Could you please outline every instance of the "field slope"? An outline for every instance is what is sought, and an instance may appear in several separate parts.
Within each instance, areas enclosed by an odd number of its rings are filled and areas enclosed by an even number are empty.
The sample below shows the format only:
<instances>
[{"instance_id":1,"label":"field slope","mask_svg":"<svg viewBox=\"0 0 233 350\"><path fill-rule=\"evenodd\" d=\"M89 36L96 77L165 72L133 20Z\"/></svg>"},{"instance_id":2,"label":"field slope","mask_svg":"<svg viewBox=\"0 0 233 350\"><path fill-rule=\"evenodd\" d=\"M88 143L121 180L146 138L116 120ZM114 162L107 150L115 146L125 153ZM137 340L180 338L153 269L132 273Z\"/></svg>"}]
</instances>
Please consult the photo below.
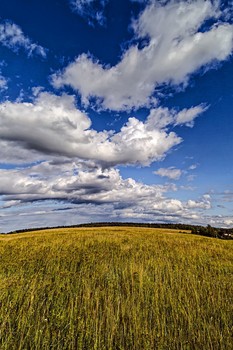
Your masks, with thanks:
<instances>
[{"instance_id":1,"label":"field slope","mask_svg":"<svg viewBox=\"0 0 233 350\"><path fill-rule=\"evenodd\" d=\"M0 350L41 350L45 349L64 350L93 350L155 350L224 349L229 350L233 348L233 323L233 241L225 241L179 233L175 230L117 227L101 227L103 228L57 229L0 237Z\"/></svg>"}]
</instances>

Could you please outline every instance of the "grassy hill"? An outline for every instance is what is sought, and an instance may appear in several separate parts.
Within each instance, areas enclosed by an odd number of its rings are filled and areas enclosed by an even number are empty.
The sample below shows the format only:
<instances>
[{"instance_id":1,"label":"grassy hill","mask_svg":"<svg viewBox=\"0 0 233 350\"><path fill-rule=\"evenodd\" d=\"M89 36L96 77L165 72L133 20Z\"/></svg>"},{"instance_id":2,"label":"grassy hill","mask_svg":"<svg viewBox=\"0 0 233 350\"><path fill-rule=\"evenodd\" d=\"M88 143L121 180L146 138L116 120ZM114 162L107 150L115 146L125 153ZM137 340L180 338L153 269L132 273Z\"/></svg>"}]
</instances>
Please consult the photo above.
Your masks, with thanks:
<instances>
[{"instance_id":1,"label":"grassy hill","mask_svg":"<svg viewBox=\"0 0 233 350\"><path fill-rule=\"evenodd\" d=\"M20 234L0 236L0 350L32 350L36 349L77 350L81 349L90 350L152 350L227 349L232 349L233 339L233 241L218 240L189 234L179 234L177 230L130 227L101 227L97 228L84 228L56 229Z\"/></svg>"}]
</instances>

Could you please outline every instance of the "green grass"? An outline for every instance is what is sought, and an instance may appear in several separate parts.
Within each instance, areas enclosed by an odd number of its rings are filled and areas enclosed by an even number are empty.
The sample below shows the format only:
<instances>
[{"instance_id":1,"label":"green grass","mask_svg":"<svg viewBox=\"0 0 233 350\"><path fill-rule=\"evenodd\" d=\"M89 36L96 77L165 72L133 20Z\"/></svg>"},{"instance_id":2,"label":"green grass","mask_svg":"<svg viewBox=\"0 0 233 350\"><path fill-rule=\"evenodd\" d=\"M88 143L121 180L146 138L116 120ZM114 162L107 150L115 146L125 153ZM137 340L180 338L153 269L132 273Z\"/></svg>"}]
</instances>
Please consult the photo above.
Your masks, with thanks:
<instances>
[{"instance_id":1,"label":"green grass","mask_svg":"<svg viewBox=\"0 0 233 350\"><path fill-rule=\"evenodd\" d=\"M76 350L81 349L92 350L146 350L161 349L182 350L197 349L204 350L233 349L233 299L233 242L178 233L174 230L135 228L107 228L69 229L57 229L0 237L0 350L32 350L37 349Z\"/></svg>"}]
</instances>

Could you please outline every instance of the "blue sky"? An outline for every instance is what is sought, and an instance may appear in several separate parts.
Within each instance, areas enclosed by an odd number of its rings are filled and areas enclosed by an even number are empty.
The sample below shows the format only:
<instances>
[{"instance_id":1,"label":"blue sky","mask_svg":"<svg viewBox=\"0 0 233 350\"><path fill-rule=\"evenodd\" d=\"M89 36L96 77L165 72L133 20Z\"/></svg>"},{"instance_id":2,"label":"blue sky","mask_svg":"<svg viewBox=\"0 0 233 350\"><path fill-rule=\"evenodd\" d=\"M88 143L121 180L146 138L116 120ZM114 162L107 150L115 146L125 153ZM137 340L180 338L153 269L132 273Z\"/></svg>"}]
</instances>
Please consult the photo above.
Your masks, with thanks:
<instances>
[{"instance_id":1,"label":"blue sky","mask_svg":"<svg viewBox=\"0 0 233 350\"><path fill-rule=\"evenodd\" d=\"M176 222L227 227L233 227L233 144L232 140L233 74L233 39L232 2L203 0L178 1L100 0L71 0L31 1L1 0L0 6L0 232L33 227L67 225L89 222L104 221Z\"/></svg>"}]
</instances>

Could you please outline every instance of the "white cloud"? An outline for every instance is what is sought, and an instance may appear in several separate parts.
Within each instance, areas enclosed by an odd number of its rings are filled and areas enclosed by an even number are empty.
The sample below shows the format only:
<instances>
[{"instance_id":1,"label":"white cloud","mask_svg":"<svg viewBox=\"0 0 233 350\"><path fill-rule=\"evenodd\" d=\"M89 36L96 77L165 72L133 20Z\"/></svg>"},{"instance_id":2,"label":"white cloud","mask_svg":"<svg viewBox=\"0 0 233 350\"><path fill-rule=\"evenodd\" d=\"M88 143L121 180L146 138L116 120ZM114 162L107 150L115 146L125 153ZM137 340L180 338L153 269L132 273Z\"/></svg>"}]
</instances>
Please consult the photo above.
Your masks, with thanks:
<instances>
[{"instance_id":1,"label":"white cloud","mask_svg":"<svg viewBox=\"0 0 233 350\"><path fill-rule=\"evenodd\" d=\"M39 45L34 43L26 36L25 35L22 30L17 24L8 21L4 21L6 22L0 24L0 43L4 46L10 49L15 52L18 52L19 49L22 48L28 53L28 57L35 54L41 56L44 58L47 56L46 49Z\"/></svg>"},{"instance_id":2,"label":"white cloud","mask_svg":"<svg viewBox=\"0 0 233 350\"><path fill-rule=\"evenodd\" d=\"M105 7L108 0L69 0L72 10L77 13L88 21L89 25L93 25L95 21L101 25L103 25L105 21L104 10Z\"/></svg>"},{"instance_id":3,"label":"white cloud","mask_svg":"<svg viewBox=\"0 0 233 350\"><path fill-rule=\"evenodd\" d=\"M189 166L188 170L195 170L198 166L198 164L191 164L193 165Z\"/></svg>"},{"instance_id":4,"label":"white cloud","mask_svg":"<svg viewBox=\"0 0 233 350\"><path fill-rule=\"evenodd\" d=\"M224 219L222 221L225 226L226 227L230 227L231 226L232 228L233 224L233 220L228 218Z\"/></svg>"},{"instance_id":5,"label":"white cloud","mask_svg":"<svg viewBox=\"0 0 233 350\"><path fill-rule=\"evenodd\" d=\"M54 87L58 88L68 85L80 93L84 104L88 104L91 97L96 97L98 105L105 109L116 110L128 110L150 105L156 102L152 96L156 88L166 83L174 86L187 83L190 75L203 67L210 68L214 63L226 60L232 52L233 46L233 25L218 21L221 14L218 2L199 0L191 1L170 1L165 3L151 2L133 23L133 27L137 41L148 39L148 44L141 48L136 44L124 52L119 63L111 67L102 65L99 61L85 54L80 55L76 60L68 65L64 70L53 75L52 80ZM192 115L180 115L177 124L187 123L192 127ZM200 30L201 26L210 18L214 20L215 24L204 31Z\"/></svg>"},{"instance_id":6,"label":"white cloud","mask_svg":"<svg viewBox=\"0 0 233 350\"><path fill-rule=\"evenodd\" d=\"M186 203L187 208L192 209L210 209L211 207L211 198L207 198L206 199L205 194L202 199L198 201L192 200L188 200L187 205Z\"/></svg>"},{"instance_id":7,"label":"white cloud","mask_svg":"<svg viewBox=\"0 0 233 350\"><path fill-rule=\"evenodd\" d=\"M192 181L195 179L196 175L192 174L188 175L187 176L188 172L187 170L181 170L174 167L171 167L167 168L160 168L156 171L154 171L154 174L159 175L157 176L165 177L169 178L173 180L179 180L182 174L186 174L187 175L186 177L188 181ZM197 168L198 164L193 164L187 169L189 170L193 170ZM192 189L192 187L190 188L189 186L186 188L186 186L180 186L184 189L190 189L188 190ZM178 115L182 114L182 111L177 114ZM176 116L175 118L174 116L174 120L177 120ZM193 109L195 108L191 108L191 112ZM186 111L186 110L184 111L188 113L190 113ZM166 121L166 116L165 119Z\"/></svg>"},{"instance_id":8,"label":"white cloud","mask_svg":"<svg viewBox=\"0 0 233 350\"><path fill-rule=\"evenodd\" d=\"M0 74L0 90L4 90L7 89L7 79L3 76Z\"/></svg>"},{"instance_id":9,"label":"white cloud","mask_svg":"<svg viewBox=\"0 0 233 350\"><path fill-rule=\"evenodd\" d=\"M191 186L183 185L182 184L179 188L179 189L187 191L193 191L197 188Z\"/></svg>"},{"instance_id":10,"label":"white cloud","mask_svg":"<svg viewBox=\"0 0 233 350\"><path fill-rule=\"evenodd\" d=\"M187 176L187 181L190 182L194 181L196 177L196 175L192 174Z\"/></svg>"},{"instance_id":11,"label":"white cloud","mask_svg":"<svg viewBox=\"0 0 233 350\"><path fill-rule=\"evenodd\" d=\"M168 167L170 168L161 168L154 172L154 174L158 175L162 177L168 177L170 179L174 180L178 180L182 174L182 171L179 169L172 167Z\"/></svg>"},{"instance_id":12,"label":"white cloud","mask_svg":"<svg viewBox=\"0 0 233 350\"><path fill-rule=\"evenodd\" d=\"M131 178L123 179L117 169L102 169L88 162L82 163L59 159L61 160L48 161L35 165L28 166L23 169L0 170L0 192L2 203L1 209L5 216L1 218L1 230L7 230L7 227L16 228L30 226L28 227L78 223L76 222L106 220L128 220L144 220L160 222L166 221L179 222L192 222L201 218L200 213L203 213L210 208L210 198L204 197L198 200L191 200L187 202L172 198L167 198L165 193L177 190L175 185L147 185L136 181ZM20 217L27 215L27 221L21 224ZM64 211L66 215L57 215L56 211ZM47 220L47 225L41 224ZM55 215L57 221L53 221Z\"/></svg>"},{"instance_id":13,"label":"white cloud","mask_svg":"<svg viewBox=\"0 0 233 350\"><path fill-rule=\"evenodd\" d=\"M150 112L144 123L133 116L121 127L120 131L106 131L98 132L92 128L90 118L76 107L74 96L64 94L59 96L44 92L39 89L34 89L34 99L31 103L22 101L14 102L7 101L0 104L0 157L2 162L17 162L21 165L15 169L5 170L0 168L0 199L3 203L1 207L5 214L2 226L19 228L25 225L19 218L31 212L28 218L27 225L33 227L42 225L42 213L49 221L49 225L70 224L77 222L77 209L80 214L79 219L86 217L85 221L106 220L106 211L112 220L139 220L162 221L171 220L175 222L181 221L185 222L198 217L195 210L206 210L206 206L192 206L177 199L166 198L166 192L177 191L176 185L145 185L130 178L124 179L120 176L119 170L112 167L119 164L133 164L148 165L154 161L163 159L168 151L183 140L175 133L169 131L169 126L174 126L180 112L161 107ZM54 212L58 204L54 203L68 203L72 208L70 214L65 220ZM44 203L39 210L33 210L34 206L40 205L31 203ZM51 201L50 212L46 209L47 201ZM35 163L23 166L22 163L31 162L32 158ZM93 214L91 218L89 208Z\"/></svg>"},{"instance_id":14,"label":"white cloud","mask_svg":"<svg viewBox=\"0 0 233 350\"><path fill-rule=\"evenodd\" d=\"M51 161L45 162L22 169L6 170L0 168L0 193L8 204L16 205L20 202L17 201L26 202L45 199L69 201L75 203L89 203L102 204L111 203L133 205L138 200L143 201L150 200L153 196L153 201L162 200L163 194L168 190L174 189L174 186L164 186L158 185L150 186L137 182L130 178L124 180L120 175L118 170L112 168L104 170L98 167L88 169L88 163L84 166L79 163L70 162L66 161L62 162Z\"/></svg>"},{"instance_id":15,"label":"white cloud","mask_svg":"<svg viewBox=\"0 0 233 350\"><path fill-rule=\"evenodd\" d=\"M177 114L176 118L175 125L185 125L189 127L193 127L195 118L196 118L208 108L202 105L198 105L200 106L193 107L189 109L184 109Z\"/></svg>"},{"instance_id":16,"label":"white cloud","mask_svg":"<svg viewBox=\"0 0 233 350\"><path fill-rule=\"evenodd\" d=\"M188 109L184 109L179 112L173 109L169 110L168 108L164 108L160 107L156 108L150 110L150 113L148 117L148 124L152 126L154 128L162 129L167 127L170 125L178 126L179 125L184 125L189 127L193 127L194 123L194 120L198 117L208 109L204 104L199 105Z\"/></svg>"},{"instance_id":17,"label":"white cloud","mask_svg":"<svg viewBox=\"0 0 233 350\"><path fill-rule=\"evenodd\" d=\"M33 152L32 159L35 160L41 159L42 153L48 156L56 155L87 160L93 160L105 166L113 166L119 164L135 164L148 165L154 161L163 159L168 151L173 147L179 144L182 140L176 133L163 129L155 123L153 125L153 119L151 115L143 122L134 117L129 118L128 122L123 126L119 132L109 131L98 132L91 128L91 121L88 116L76 108L74 96L65 95L57 96L49 93L41 92L32 103L20 102L5 102L0 105L0 141L1 145L0 149L1 159L8 159L11 155L15 158L17 151L20 158L24 157L29 158L28 152ZM172 110L172 119L177 120ZM166 110L169 119L169 110Z\"/></svg>"}]
</instances>

